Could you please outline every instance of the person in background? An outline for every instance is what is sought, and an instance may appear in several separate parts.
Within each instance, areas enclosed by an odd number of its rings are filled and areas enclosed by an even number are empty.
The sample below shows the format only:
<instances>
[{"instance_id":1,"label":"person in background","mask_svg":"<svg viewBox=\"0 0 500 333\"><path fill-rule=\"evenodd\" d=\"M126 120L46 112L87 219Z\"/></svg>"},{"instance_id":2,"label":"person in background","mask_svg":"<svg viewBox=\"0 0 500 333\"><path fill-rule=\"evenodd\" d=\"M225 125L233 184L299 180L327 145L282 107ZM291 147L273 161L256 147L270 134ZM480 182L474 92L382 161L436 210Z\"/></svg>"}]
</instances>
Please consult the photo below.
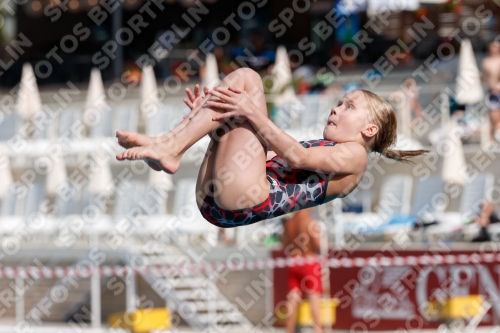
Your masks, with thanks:
<instances>
[{"instance_id":1,"label":"person in background","mask_svg":"<svg viewBox=\"0 0 500 333\"><path fill-rule=\"evenodd\" d=\"M422 118L423 116L423 109L420 103L419 102L419 91L415 79L411 78L405 81L405 94L407 95L410 106L412 113L417 118ZM412 119L412 127L414 126L414 122Z\"/></svg>"},{"instance_id":2,"label":"person in background","mask_svg":"<svg viewBox=\"0 0 500 333\"><path fill-rule=\"evenodd\" d=\"M225 54L225 52L223 48L219 46L218 46L214 48L213 52L217 62L219 71L227 75L235 70L235 68L231 66L231 61Z\"/></svg>"},{"instance_id":3,"label":"person in background","mask_svg":"<svg viewBox=\"0 0 500 333\"><path fill-rule=\"evenodd\" d=\"M392 92L389 98L392 102L398 105L396 109L398 122L398 128L403 136L411 137L412 133L412 128L414 128L417 123L418 119L423 118L424 114L423 109L419 101L419 88L414 78L409 77L399 87L399 89ZM353 88L357 90L357 87Z\"/></svg>"},{"instance_id":4,"label":"person in background","mask_svg":"<svg viewBox=\"0 0 500 333\"><path fill-rule=\"evenodd\" d=\"M308 208L295 213L288 219L283 222L284 230L282 236L282 241L285 255L292 257L308 257L312 262L306 261L305 265L299 265L288 267L288 296L287 296L291 311L286 318L286 327L287 333L294 333L297 319L298 310L302 297L303 292L307 294L310 302L315 333L322 332L319 316L320 308L320 300L322 291L321 265L319 260L320 246L320 236L321 234L319 226L315 219L311 216L312 208Z\"/></svg>"},{"instance_id":5,"label":"person in background","mask_svg":"<svg viewBox=\"0 0 500 333\"><path fill-rule=\"evenodd\" d=\"M241 60L246 59L245 61L248 67L260 73L265 72L268 68L268 67L274 63L276 54L274 50L266 43L266 30L261 28L252 28L248 34L248 38L242 40L242 47L234 50L233 51L232 57L236 59L240 58Z\"/></svg>"},{"instance_id":6,"label":"person in background","mask_svg":"<svg viewBox=\"0 0 500 333\"><path fill-rule=\"evenodd\" d=\"M486 103L490 111L489 116L490 114L491 131L490 133L491 139L500 142L500 41L494 41L489 44L489 56L484 59L482 63L482 66L484 74L484 80L486 80L488 85L488 92L486 98Z\"/></svg>"},{"instance_id":7,"label":"person in background","mask_svg":"<svg viewBox=\"0 0 500 333\"><path fill-rule=\"evenodd\" d=\"M472 239L472 242L482 242L491 241L491 237L487 230L488 225L492 223L496 223L500 222L500 218L498 214L495 210L495 204L489 201L485 200L481 206L481 210L480 214L476 218L474 222L480 225L481 229L479 235Z\"/></svg>"}]
</instances>

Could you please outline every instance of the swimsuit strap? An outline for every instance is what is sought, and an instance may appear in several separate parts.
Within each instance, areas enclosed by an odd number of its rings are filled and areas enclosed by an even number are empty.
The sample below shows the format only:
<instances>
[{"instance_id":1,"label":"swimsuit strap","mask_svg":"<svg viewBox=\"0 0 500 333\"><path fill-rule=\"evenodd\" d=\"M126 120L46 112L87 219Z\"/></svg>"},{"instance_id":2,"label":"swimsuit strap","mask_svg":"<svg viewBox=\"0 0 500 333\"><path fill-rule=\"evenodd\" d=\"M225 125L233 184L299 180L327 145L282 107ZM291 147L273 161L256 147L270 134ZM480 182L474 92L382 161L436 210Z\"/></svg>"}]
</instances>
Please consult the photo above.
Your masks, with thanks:
<instances>
[{"instance_id":1,"label":"swimsuit strap","mask_svg":"<svg viewBox=\"0 0 500 333\"><path fill-rule=\"evenodd\" d=\"M303 147L307 148L321 146L334 146L338 143L333 141L322 139L316 139L314 140L301 141L299 142Z\"/></svg>"}]
</instances>

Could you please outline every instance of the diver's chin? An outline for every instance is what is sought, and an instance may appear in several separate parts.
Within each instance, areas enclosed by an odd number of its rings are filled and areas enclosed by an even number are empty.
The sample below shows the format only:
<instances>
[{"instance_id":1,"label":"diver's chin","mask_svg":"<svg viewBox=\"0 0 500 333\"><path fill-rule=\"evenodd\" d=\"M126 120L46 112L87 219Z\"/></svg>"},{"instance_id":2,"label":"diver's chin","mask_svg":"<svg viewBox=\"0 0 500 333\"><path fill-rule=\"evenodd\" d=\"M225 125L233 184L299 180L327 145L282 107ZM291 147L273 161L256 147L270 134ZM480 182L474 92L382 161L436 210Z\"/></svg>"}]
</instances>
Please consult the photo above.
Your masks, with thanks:
<instances>
[{"instance_id":1,"label":"diver's chin","mask_svg":"<svg viewBox=\"0 0 500 333\"><path fill-rule=\"evenodd\" d=\"M335 141L331 134L330 135L326 129L323 132L323 139L330 141Z\"/></svg>"}]
</instances>

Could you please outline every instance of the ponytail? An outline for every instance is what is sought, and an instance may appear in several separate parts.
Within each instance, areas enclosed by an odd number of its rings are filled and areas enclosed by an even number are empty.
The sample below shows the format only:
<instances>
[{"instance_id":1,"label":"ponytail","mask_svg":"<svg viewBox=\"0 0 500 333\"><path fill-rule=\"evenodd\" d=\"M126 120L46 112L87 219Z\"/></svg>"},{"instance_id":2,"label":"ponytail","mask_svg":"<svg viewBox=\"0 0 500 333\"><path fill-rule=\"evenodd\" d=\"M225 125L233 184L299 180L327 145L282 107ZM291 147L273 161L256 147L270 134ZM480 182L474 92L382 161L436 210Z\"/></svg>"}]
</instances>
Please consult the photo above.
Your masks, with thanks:
<instances>
[{"instance_id":1,"label":"ponytail","mask_svg":"<svg viewBox=\"0 0 500 333\"><path fill-rule=\"evenodd\" d=\"M415 164L410 160L407 158L411 157L419 156L429 152L429 150L396 150L388 149L381 153L381 155L387 158L401 162Z\"/></svg>"},{"instance_id":2,"label":"ponytail","mask_svg":"<svg viewBox=\"0 0 500 333\"><path fill-rule=\"evenodd\" d=\"M430 152L427 150L394 150L389 148L392 147L396 144L397 132L397 121L395 113L391 105L381 97L372 92L365 90L359 90L365 94L369 108L370 121L378 126L379 130L374 139L370 150L390 159L406 163L412 163L408 158L418 156Z\"/></svg>"}]
</instances>

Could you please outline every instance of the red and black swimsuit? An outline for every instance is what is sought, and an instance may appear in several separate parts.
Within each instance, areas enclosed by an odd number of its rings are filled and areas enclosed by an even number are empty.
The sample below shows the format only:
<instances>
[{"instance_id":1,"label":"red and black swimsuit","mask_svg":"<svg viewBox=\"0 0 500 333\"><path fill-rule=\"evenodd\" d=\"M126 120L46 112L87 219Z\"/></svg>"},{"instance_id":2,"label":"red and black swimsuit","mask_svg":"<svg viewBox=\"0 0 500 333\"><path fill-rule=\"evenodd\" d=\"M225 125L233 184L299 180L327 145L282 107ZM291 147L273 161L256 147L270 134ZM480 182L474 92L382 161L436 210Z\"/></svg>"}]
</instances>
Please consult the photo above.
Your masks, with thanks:
<instances>
[{"instance_id":1,"label":"red and black swimsuit","mask_svg":"<svg viewBox=\"0 0 500 333\"><path fill-rule=\"evenodd\" d=\"M322 173L313 171L291 168L287 164L281 157L277 156L266 162L266 171L267 177L271 185L268 198L263 202L253 207L234 210L228 210L218 207L212 194L206 196L200 210L205 219L218 227L228 228L252 224L267 219L279 216L305 208L320 205L324 203L329 175ZM321 139L319 140L301 141L302 146L306 148L321 146L335 146L336 142Z\"/></svg>"}]
</instances>

